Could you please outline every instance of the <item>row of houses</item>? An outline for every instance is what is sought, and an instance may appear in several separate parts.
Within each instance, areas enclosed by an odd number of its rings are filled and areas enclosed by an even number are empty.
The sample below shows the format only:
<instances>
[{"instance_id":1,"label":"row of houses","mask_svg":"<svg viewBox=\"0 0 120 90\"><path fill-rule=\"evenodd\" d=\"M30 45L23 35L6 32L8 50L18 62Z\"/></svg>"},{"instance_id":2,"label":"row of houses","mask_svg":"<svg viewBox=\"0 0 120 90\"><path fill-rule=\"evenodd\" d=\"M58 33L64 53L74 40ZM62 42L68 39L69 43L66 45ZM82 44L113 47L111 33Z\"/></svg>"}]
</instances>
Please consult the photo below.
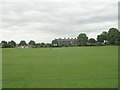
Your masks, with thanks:
<instances>
[{"instance_id":1,"label":"row of houses","mask_svg":"<svg viewBox=\"0 0 120 90\"><path fill-rule=\"evenodd\" d=\"M64 39L58 38L60 39L56 39L52 41L52 45L55 46L77 46L77 39L75 38L70 38L66 39L65 37Z\"/></svg>"},{"instance_id":2,"label":"row of houses","mask_svg":"<svg viewBox=\"0 0 120 90\"><path fill-rule=\"evenodd\" d=\"M71 38L65 39L67 38L62 39L61 38L57 39L54 39L52 42L52 46L63 46L67 47L72 46L78 46L78 42L76 38ZM91 43L87 42L86 45L89 46L96 46L107 45L107 42L105 41L103 42L99 42Z\"/></svg>"},{"instance_id":3,"label":"row of houses","mask_svg":"<svg viewBox=\"0 0 120 90\"><path fill-rule=\"evenodd\" d=\"M17 44L15 48L33 48L46 47L52 47L50 46L57 47L63 47L61 46L66 47L72 46L70 47L74 46L78 46L78 42L76 38L62 38L64 39L60 38L58 39L54 39L51 43L47 44L40 45L42 44L38 43L40 44L30 45L25 45L21 46ZM95 45L93 46L97 45L95 46L100 45L105 45L106 42L100 43L101 42L91 43L87 42L88 47L90 45ZM0 42L0 48L2 48L2 44Z\"/></svg>"}]
</instances>

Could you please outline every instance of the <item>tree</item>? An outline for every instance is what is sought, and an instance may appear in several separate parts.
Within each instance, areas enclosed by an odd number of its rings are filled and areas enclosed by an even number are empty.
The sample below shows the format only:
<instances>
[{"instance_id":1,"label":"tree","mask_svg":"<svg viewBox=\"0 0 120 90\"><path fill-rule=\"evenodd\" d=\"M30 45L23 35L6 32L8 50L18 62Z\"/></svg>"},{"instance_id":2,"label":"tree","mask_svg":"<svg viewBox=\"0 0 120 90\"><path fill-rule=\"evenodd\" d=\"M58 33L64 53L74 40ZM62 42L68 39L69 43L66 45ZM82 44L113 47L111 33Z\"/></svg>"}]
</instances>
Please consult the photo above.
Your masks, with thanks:
<instances>
[{"instance_id":1,"label":"tree","mask_svg":"<svg viewBox=\"0 0 120 90\"><path fill-rule=\"evenodd\" d=\"M108 37L108 33L105 31L103 31L102 34L98 35L97 37L97 41L101 43L104 43L105 40L107 43Z\"/></svg>"},{"instance_id":2,"label":"tree","mask_svg":"<svg viewBox=\"0 0 120 90\"><path fill-rule=\"evenodd\" d=\"M95 45L96 40L94 38L91 38L87 41L91 44L89 45Z\"/></svg>"},{"instance_id":3,"label":"tree","mask_svg":"<svg viewBox=\"0 0 120 90\"><path fill-rule=\"evenodd\" d=\"M45 47L45 43L43 41L40 45L40 47Z\"/></svg>"},{"instance_id":4,"label":"tree","mask_svg":"<svg viewBox=\"0 0 120 90\"><path fill-rule=\"evenodd\" d=\"M11 42L8 42L7 44L7 48L13 48L13 47Z\"/></svg>"},{"instance_id":5,"label":"tree","mask_svg":"<svg viewBox=\"0 0 120 90\"><path fill-rule=\"evenodd\" d=\"M8 41L1 41L2 47L3 48L7 48L8 47L7 42Z\"/></svg>"},{"instance_id":6,"label":"tree","mask_svg":"<svg viewBox=\"0 0 120 90\"><path fill-rule=\"evenodd\" d=\"M20 40L19 46L26 46L27 45L26 41L22 40L21 42Z\"/></svg>"},{"instance_id":7,"label":"tree","mask_svg":"<svg viewBox=\"0 0 120 90\"><path fill-rule=\"evenodd\" d=\"M31 45L35 45L35 41L31 40L30 41L28 44Z\"/></svg>"},{"instance_id":8,"label":"tree","mask_svg":"<svg viewBox=\"0 0 120 90\"><path fill-rule=\"evenodd\" d=\"M119 42L120 40L120 33L118 29L116 28L110 28L108 32L108 42L111 44L115 44Z\"/></svg>"},{"instance_id":9,"label":"tree","mask_svg":"<svg viewBox=\"0 0 120 90\"><path fill-rule=\"evenodd\" d=\"M100 42L105 42L103 41L108 39L108 33L104 31L103 30L102 34L98 35L97 37L97 41Z\"/></svg>"},{"instance_id":10,"label":"tree","mask_svg":"<svg viewBox=\"0 0 120 90\"><path fill-rule=\"evenodd\" d=\"M103 31L101 35L102 35L104 40L107 40L108 38L108 33L105 31Z\"/></svg>"},{"instance_id":11,"label":"tree","mask_svg":"<svg viewBox=\"0 0 120 90\"><path fill-rule=\"evenodd\" d=\"M35 47L35 41L31 40L30 41L28 44L32 47Z\"/></svg>"},{"instance_id":12,"label":"tree","mask_svg":"<svg viewBox=\"0 0 120 90\"><path fill-rule=\"evenodd\" d=\"M35 48L40 48L40 43L36 43L35 46Z\"/></svg>"},{"instance_id":13,"label":"tree","mask_svg":"<svg viewBox=\"0 0 120 90\"><path fill-rule=\"evenodd\" d=\"M12 47L14 48L16 46L16 42L12 40L11 43Z\"/></svg>"},{"instance_id":14,"label":"tree","mask_svg":"<svg viewBox=\"0 0 120 90\"><path fill-rule=\"evenodd\" d=\"M119 30L118 37L118 45L120 45L120 32Z\"/></svg>"},{"instance_id":15,"label":"tree","mask_svg":"<svg viewBox=\"0 0 120 90\"><path fill-rule=\"evenodd\" d=\"M79 35L77 38L78 42L78 45L87 45L88 39L88 38L85 33L82 33L80 34Z\"/></svg>"},{"instance_id":16,"label":"tree","mask_svg":"<svg viewBox=\"0 0 120 90\"><path fill-rule=\"evenodd\" d=\"M50 47L53 46L49 43L46 43L45 46L46 47Z\"/></svg>"},{"instance_id":17,"label":"tree","mask_svg":"<svg viewBox=\"0 0 120 90\"><path fill-rule=\"evenodd\" d=\"M104 43L104 36L102 35L98 35L97 37L97 41L102 43L103 41Z\"/></svg>"}]
</instances>

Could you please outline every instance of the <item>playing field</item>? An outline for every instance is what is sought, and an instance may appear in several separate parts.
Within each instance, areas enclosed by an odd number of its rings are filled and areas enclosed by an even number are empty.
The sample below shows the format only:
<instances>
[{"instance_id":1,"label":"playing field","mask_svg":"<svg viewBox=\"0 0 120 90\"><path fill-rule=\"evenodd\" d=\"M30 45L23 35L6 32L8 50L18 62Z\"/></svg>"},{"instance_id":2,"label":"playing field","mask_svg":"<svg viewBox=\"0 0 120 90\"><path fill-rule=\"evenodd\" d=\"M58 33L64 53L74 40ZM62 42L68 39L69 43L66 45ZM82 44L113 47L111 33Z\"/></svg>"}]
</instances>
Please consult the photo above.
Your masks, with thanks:
<instances>
[{"instance_id":1,"label":"playing field","mask_svg":"<svg viewBox=\"0 0 120 90\"><path fill-rule=\"evenodd\" d=\"M16 49L3 49L3 88L105 88L109 87L110 88L114 87L118 87L118 47L116 46L107 46L99 47L101 46L97 47L81 47L61 48L55 48L49 49L51 48L46 48Z\"/></svg>"}]
</instances>

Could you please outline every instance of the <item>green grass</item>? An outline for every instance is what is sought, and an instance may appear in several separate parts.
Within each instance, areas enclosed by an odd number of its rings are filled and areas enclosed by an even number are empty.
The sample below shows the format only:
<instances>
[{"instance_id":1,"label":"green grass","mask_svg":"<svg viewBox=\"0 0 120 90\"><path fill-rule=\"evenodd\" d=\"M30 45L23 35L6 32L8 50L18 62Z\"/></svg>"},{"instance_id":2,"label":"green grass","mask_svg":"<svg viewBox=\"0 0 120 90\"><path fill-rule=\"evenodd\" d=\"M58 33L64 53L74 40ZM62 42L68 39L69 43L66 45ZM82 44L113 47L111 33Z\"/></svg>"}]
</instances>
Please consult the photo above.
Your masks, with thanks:
<instances>
[{"instance_id":1,"label":"green grass","mask_svg":"<svg viewBox=\"0 0 120 90\"><path fill-rule=\"evenodd\" d=\"M114 46L105 46L103 47L83 47L63 48L54 48L51 50L50 48L24 49L3 49L3 88L113 88L118 87L118 47Z\"/></svg>"}]
</instances>

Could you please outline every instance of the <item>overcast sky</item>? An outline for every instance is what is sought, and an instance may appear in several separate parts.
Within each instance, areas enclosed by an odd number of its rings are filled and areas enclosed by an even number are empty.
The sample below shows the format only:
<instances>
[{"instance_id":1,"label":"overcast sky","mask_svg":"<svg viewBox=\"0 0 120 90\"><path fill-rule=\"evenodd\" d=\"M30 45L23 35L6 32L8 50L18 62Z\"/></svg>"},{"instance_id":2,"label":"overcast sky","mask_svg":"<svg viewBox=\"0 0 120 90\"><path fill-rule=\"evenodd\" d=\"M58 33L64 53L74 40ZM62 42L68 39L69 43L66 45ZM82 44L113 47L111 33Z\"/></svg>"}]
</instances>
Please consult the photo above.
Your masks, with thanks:
<instances>
[{"instance_id":1,"label":"overcast sky","mask_svg":"<svg viewBox=\"0 0 120 90\"><path fill-rule=\"evenodd\" d=\"M55 38L75 38L81 33L86 33L89 38L95 38L95 40L98 34L99 34L103 31L108 31L108 29L112 27L116 27L117 29L118 17L118 1L120 0L84 0L84 3L83 0L2 0L0 3L1 8L0 11L1 20L0 25L1 23L0 30L0 41L4 40L8 41L13 40L17 42L20 42L20 40L26 40L27 42L31 40L35 40L37 42L50 42Z\"/></svg>"}]
</instances>

